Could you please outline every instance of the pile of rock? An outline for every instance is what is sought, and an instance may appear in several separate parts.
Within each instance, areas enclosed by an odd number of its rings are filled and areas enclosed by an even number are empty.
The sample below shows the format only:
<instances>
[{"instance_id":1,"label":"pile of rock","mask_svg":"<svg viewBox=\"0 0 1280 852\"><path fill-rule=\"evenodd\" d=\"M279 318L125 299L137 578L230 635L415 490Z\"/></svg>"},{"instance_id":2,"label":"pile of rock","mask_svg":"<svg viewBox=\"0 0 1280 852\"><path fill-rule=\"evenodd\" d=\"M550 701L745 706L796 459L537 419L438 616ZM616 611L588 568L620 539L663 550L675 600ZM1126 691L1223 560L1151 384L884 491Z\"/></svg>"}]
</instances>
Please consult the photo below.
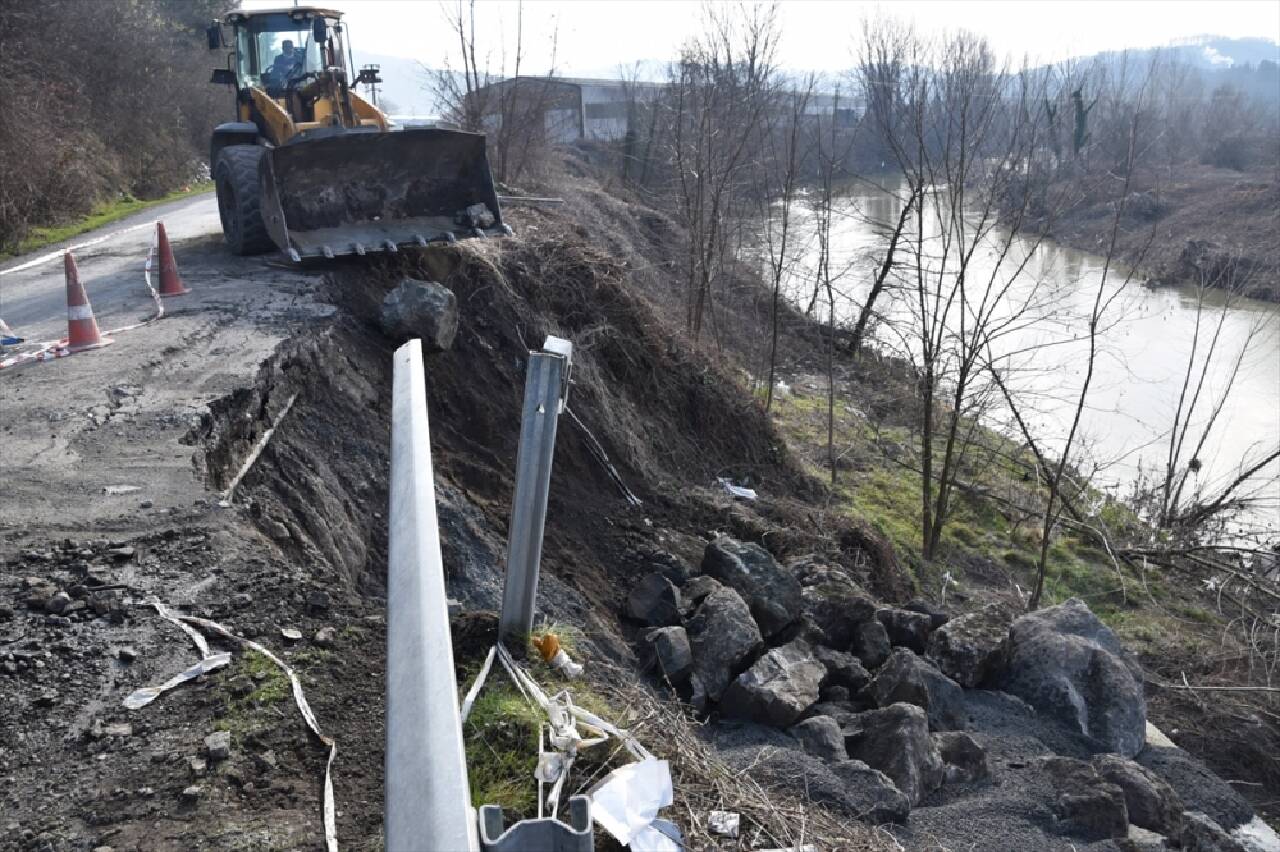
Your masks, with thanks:
<instances>
[{"instance_id":1,"label":"pile of rock","mask_svg":"<svg viewBox=\"0 0 1280 852\"><path fill-rule=\"evenodd\" d=\"M0 622L18 618L21 608L42 618L47 627L69 627L74 622L105 618L116 624L123 623L128 615L119 586L115 581L118 569L135 559L135 549L126 543L106 540L86 542L68 540L45 549L30 549L22 552L20 561L10 567L19 579L11 602L0 598Z\"/></svg>"},{"instance_id":2,"label":"pile of rock","mask_svg":"<svg viewBox=\"0 0 1280 852\"><path fill-rule=\"evenodd\" d=\"M1131 825L1172 838L1203 829L1204 821L1184 817L1182 804L1167 784L1132 760L1145 743L1146 721L1141 672L1130 654L1082 602L1075 600L1021 617L999 603L955 618L922 601L896 607L877 605L843 570L807 560L785 569L761 546L721 536L707 545L699 572L664 565L640 578L626 600L626 615L650 628L644 634L654 666L698 712L771 726L790 733L799 756L771 756L762 772L803 772L812 792L831 789L825 799L866 820L900 822L944 784L990 785L994 769L981 736L972 734L965 689L998 689L1017 697L1033 712L1062 722L1100 755L1091 762L1062 757L1047 758L1034 771L1050 779L1058 795L1051 805L1057 833L1089 839L1124 837Z\"/></svg>"}]
</instances>

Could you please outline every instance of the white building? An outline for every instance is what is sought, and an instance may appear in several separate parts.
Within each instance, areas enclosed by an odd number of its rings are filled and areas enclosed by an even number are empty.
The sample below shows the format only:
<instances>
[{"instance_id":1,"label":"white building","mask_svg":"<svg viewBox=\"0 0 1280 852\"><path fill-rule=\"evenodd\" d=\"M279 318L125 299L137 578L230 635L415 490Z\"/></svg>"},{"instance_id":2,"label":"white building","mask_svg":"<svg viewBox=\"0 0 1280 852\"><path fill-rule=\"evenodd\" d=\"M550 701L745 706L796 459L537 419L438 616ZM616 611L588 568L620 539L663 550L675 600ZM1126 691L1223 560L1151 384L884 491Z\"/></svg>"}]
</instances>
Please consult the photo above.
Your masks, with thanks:
<instances>
[{"instance_id":1,"label":"white building","mask_svg":"<svg viewBox=\"0 0 1280 852\"><path fill-rule=\"evenodd\" d=\"M553 142L568 143L580 140L614 141L622 139L627 133L629 113L638 106L652 101L662 89L661 84L607 79L520 76L493 83L472 95L481 101L487 132L499 132L504 120L522 123L536 121L539 115L548 139Z\"/></svg>"}]
</instances>

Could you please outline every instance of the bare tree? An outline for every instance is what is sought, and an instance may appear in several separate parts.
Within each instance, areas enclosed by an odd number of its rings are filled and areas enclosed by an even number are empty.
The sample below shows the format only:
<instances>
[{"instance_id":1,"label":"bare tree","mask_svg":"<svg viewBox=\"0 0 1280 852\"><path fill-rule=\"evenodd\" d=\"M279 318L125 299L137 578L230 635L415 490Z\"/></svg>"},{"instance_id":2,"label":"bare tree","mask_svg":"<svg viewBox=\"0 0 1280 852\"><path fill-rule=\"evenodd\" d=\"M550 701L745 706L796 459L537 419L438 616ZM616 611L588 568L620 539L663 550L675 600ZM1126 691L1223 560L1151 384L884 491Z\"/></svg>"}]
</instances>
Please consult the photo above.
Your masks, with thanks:
<instances>
[{"instance_id":1,"label":"bare tree","mask_svg":"<svg viewBox=\"0 0 1280 852\"><path fill-rule=\"evenodd\" d=\"M514 40L508 64L508 47L504 41L498 45L500 59L497 70L490 70L488 53L478 46L476 32L477 0L458 0L453 7L442 6L442 13L457 42L462 69L461 76L450 67L433 70L424 68L430 85L447 116L465 129L488 134L497 179L504 183L519 181L548 144L548 116L568 94L555 80L557 32L550 35L550 64L545 74L524 77L525 64L523 3L518 3Z\"/></svg>"},{"instance_id":2,"label":"bare tree","mask_svg":"<svg viewBox=\"0 0 1280 852\"><path fill-rule=\"evenodd\" d=\"M1116 251L1117 241L1129 197L1140 125L1142 98L1145 88L1144 82L1131 115L1128 147L1124 163L1123 178L1116 201L1109 242L1088 320L1088 352L1084 373L1063 449L1046 482L1047 496L1042 522L1036 584L1029 601L1029 609L1039 608L1043 593L1051 535L1061 511L1060 498L1064 476L1086 407L1099 351L1099 333L1109 307L1132 280L1133 271L1126 272L1121 286L1108 289L1108 281Z\"/></svg>"},{"instance_id":3,"label":"bare tree","mask_svg":"<svg viewBox=\"0 0 1280 852\"><path fill-rule=\"evenodd\" d=\"M1228 344L1222 335L1229 318L1238 306L1248 278L1241 265L1229 260L1201 269L1195 286L1196 308L1190 349L1187 356L1177 403L1168 433L1166 457L1151 518L1161 527L1177 531L1179 540L1195 540L1215 514L1244 507L1250 502L1249 491L1269 482L1274 485L1274 477L1258 477L1261 472L1280 457L1280 438L1272 442L1261 436L1255 452L1240 460L1236 472L1224 481L1200 482L1204 453L1211 436L1215 435L1243 364L1263 335L1268 314L1259 312L1249 324L1233 353L1227 350Z\"/></svg>"},{"instance_id":4,"label":"bare tree","mask_svg":"<svg viewBox=\"0 0 1280 852\"><path fill-rule=\"evenodd\" d=\"M767 120L763 200L764 208L764 239L771 281L770 330L765 408L769 411L773 400L778 352L779 320L783 297L783 284L794 263L793 210L804 152L801 147L806 141L803 130L807 110L815 88L815 77L810 73L796 90L783 92L781 99L786 108L771 111Z\"/></svg>"},{"instance_id":5,"label":"bare tree","mask_svg":"<svg viewBox=\"0 0 1280 852\"><path fill-rule=\"evenodd\" d=\"M964 33L931 43L908 28L879 21L864 28L859 77L876 130L916 201L911 211L914 226L904 246L909 259L911 319L896 329L916 376L921 497L921 548L924 559L934 559L950 512L952 494L991 390L981 371L983 354L990 343L1025 327L1037 300L1036 287L1023 272L1042 235L1031 239L1031 251L1013 251L1036 195L1026 173L1034 154L1045 142L1045 75L1000 67L983 39Z\"/></svg>"},{"instance_id":6,"label":"bare tree","mask_svg":"<svg viewBox=\"0 0 1280 852\"><path fill-rule=\"evenodd\" d=\"M753 153L758 150L775 71L773 63L778 34L775 7L751 6L734 13L707 6L708 32L685 47L681 59L671 67L666 103L669 116L674 205L688 238L685 268L685 324L697 341L709 316L714 318L714 296L732 241L732 218L744 202L742 185Z\"/></svg>"}]
</instances>

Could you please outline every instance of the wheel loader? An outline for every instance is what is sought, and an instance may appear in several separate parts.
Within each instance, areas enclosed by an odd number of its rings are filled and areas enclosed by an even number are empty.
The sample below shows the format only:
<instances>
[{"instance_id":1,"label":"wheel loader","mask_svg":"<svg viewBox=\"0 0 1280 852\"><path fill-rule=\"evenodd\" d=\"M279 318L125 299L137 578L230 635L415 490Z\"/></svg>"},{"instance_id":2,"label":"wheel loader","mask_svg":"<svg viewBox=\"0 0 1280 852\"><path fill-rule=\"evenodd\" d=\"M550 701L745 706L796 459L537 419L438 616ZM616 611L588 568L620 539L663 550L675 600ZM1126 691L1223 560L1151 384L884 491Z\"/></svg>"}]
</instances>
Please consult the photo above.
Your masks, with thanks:
<instances>
[{"instance_id":1,"label":"wheel loader","mask_svg":"<svg viewBox=\"0 0 1280 852\"><path fill-rule=\"evenodd\" d=\"M356 91L356 85L381 82L374 67L353 74L349 41L339 11L305 6L233 12L207 29L210 50L226 51L226 67L215 69L211 82L235 87L236 120L218 125L212 133L210 161L225 240L235 254L248 255L278 248L296 263L306 258L398 251L399 247L507 234L487 161L484 135L440 127L402 129Z\"/></svg>"}]
</instances>

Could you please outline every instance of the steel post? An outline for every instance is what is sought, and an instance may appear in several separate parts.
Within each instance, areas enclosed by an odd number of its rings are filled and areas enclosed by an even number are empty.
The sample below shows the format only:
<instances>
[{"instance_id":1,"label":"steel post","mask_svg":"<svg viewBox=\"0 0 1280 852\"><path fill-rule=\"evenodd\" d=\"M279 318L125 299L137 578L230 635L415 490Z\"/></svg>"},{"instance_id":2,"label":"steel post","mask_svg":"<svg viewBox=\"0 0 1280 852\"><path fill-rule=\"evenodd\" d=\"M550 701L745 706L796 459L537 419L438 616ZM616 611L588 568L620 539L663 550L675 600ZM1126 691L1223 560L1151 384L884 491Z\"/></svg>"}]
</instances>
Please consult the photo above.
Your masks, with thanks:
<instances>
[{"instance_id":1,"label":"steel post","mask_svg":"<svg viewBox=\"0 0 1280 852\"><path fill-rule=\"evenodd\" d=\"M499 627L502 638L525 636L532 630L536 594L558 417L567 393L572 347L568 341L548 336L542 352L531 352L528 361L517 462L517 473L509 533L504 591Z\"/></svg>"},{"instance_id":2,"label":"steel post","mask_svg":"<svg viewBox=\"0 0 1280 852\"><path fill-rule=\"evenodd\" d=\"M396 350L394 361L387 595L387 675L385 785L385 847L388 852L410 852L428 847L472 852L479 849L476 819L470 801L437 520L421 342L413 339Z\"/></svg>"}]
</instances>

